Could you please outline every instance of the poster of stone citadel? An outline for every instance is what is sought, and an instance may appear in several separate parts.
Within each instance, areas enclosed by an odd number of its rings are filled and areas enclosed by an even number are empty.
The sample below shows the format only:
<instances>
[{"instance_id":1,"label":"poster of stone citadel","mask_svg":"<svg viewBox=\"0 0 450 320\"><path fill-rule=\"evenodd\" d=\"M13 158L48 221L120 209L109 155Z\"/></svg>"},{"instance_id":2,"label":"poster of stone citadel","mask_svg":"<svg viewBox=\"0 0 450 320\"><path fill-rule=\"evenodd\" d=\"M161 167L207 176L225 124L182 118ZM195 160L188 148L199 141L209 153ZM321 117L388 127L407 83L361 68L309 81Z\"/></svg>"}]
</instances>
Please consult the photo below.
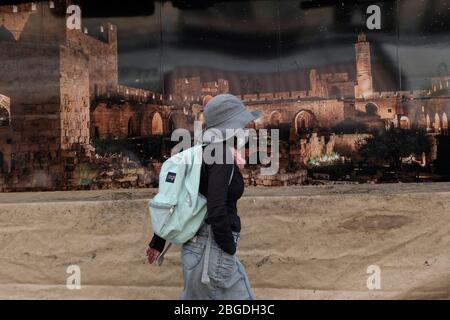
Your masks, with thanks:
<instances>
[{"instance_id":1,"label":"poster of stone citadel","mask_svg":"<svg viewBox=\"0 0 450 320\"><path fill-rule=\"evenodd\" d=\"M311 249L302 241L294 253L278 239L279 248L265 254L243 243L244 261L258 293L263 298L449 298L449 258L442 254L449 243L448 231L442 225L449 207L446 182L450 180L450 1L444 0L344 1L298 0L192 1L178 0L112 1L58 0L48 1L0 0L0 232L4 234L0 254L12 258L1 262L0 297L77 298L80 291L65 290L66 267L81 264L87 288L82 298L172 298L181 282L168 268L158 277L148 274L148 266L139 266L135 277L126 278L129 260L142 264L142 251L128 250L135 242L143 246L150 236L144 201L157 189L160 169L176 144L171 133L180 128L193 132L195 122L203 123L205 102L219 94L230 93L242 100L249 110L262 110L262 117L248 125L257 132L265 132L270 149L270 130L279 131L279 168L275 175L261 175L261 163L249 165L241 171L250 197L259 198L262 216L250 220L264 225L262 232L270 232L269 216L302 211L297 218L278 218L274 224L299 226L302 238L325 231L327 240L317 240ZM55 227L50 233L35 227L25 204L35 203L49 225L67 224L72 230ZM381 291L366 289L367 271L370 265L380 266L386 280ZM14 251L10 248L13 237L15 242L38 241L38 257L24 248ZM110 259L109 253L120 248L124 253L111 272L99 271ZM291 264L302 265L303 275L290 268L275 281L265 276ZM35 275L14 263L15 259L40 263ZM340 248L343 255L353 255L361 261L337 266ZM72 216L77 207L88 213L90 223ZM389 259L400 261L403 276L395 275ZM52 242L56 237L73 249L71 255ZM123 233L110 243L100 239L111 232ZM87 240L91 234L102 244L97 248ZM342 200L346 193L370 197ZM397 243L400 256L387 253ZM78 244L67 235L77 229ZM167 265L176 265L176 256L169 255ZM39 293L26 286L45 285ZM418 281L405 283L414 271ZM331 262L325 268L318 263L321 258ZM259 234L250 222L248 234ZM344 249L340 243L355 243L353 247ZM44 203L57 203L45 212ZM435 216L422 216L434 207ZM422 192L428 194L423 202L417 199ZM19 211L25 214L16 220L11 218ZM128 220L140 210L138 221ZM120 227L111 225L114 219L120 219ZM249 202L242 206L255 213ZM143 284L154 290L136 289ZM416 237L428 237L415 245ZM335 223L337 232L326 229ZM114 211L108 201L117 201ZM119 209L120 218L111 213Z\"/></svg>"},{"instance_id":2,"label":"poster of stone citadel","mask_svg":"<svg viewBox=\"0 0 450 320\"><path fill-rule=\"evenodd\" d=\"M256 129L278 128L280 132L280 172L269 180L250 168L245 176L247 184L272 186L298 184L409 182L445 181L448 176L449 155L447 90L450 79L447 68L445 17L433 14L403 20L402 3L384 3L379 6L381 29L369 30L367 5L321 6L306 1L301 5L296 1L249 1L242 3L217 4L204 9L168 3L152 3L129 8L133 12L128 16L117 8L86 4L78 11L66 11L71 3L64 1L26 3L1 5L1 76L0 187L2 191L27 191L156 187L158 169L174 144L170 133L177 128L192 130L194 121L202 121L203 98L223 93L231 93L241 98L249 108L263 111L263 117L253 124ZM414 11L422 12L423 1L412 1Z\"/></svg>"}]
</instances>

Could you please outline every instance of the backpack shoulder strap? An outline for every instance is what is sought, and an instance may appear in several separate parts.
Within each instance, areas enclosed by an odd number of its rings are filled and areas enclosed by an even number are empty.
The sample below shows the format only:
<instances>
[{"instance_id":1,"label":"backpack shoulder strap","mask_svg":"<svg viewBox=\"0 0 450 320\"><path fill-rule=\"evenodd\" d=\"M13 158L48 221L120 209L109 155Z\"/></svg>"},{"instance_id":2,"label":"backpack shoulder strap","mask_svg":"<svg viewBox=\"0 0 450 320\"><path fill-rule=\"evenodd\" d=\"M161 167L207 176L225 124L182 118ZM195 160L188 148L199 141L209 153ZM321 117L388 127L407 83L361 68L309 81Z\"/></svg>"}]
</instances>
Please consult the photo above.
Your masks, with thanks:
<instances>
[{"instance_id":1,"label":"backpack shoulder strap","mask_svg":"<svg viewBox=\"0 0 450 320\"><path fill-rule=\"evenodd\" d=\"M230 185L232 181L232 179L234 175L235 166L233 162L232 172L230 177L229 180L228 186L230 186Z\"/></svg>"},{"instance_id":2,"label":"backpack shoulder strap","mask_svg":"<svg viewBox=\"0 0 450 320\"><path fill-rule=\"evenodd\" d=\"M161 266L162 265L164 261L164 257L165 255L172 245L173 244L169 242L168 246L167 246L158 258L157 261L158 266Z\"/></svg>"}]
</instances>

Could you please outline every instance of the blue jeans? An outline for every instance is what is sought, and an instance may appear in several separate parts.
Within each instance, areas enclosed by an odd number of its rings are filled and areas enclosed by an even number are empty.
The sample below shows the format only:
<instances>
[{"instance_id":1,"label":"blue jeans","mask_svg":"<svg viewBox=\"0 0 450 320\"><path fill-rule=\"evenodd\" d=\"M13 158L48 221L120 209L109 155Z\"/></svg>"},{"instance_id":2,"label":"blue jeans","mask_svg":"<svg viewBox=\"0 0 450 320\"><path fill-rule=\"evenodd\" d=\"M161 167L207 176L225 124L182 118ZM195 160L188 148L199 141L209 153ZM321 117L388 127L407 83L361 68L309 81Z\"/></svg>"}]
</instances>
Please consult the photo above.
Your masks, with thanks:
<instances>
[{"instance_id":1,"label":"blue jeans","mask_svg":"<svg viewBox=\"0 0 450 320\"><path fill-rule=\"evenodd\" d=\"M184 300L254 300L254 296L244 267L235 254L234 256L222 251L214 240L209 226L204 224L195 237L191 240L183 245L181 252L184 282L184 289L180 298ZM234 233L236 244L239 239L239 233ZM205 275L208 279L205 282Z\"/></svg>"}]
</instances>

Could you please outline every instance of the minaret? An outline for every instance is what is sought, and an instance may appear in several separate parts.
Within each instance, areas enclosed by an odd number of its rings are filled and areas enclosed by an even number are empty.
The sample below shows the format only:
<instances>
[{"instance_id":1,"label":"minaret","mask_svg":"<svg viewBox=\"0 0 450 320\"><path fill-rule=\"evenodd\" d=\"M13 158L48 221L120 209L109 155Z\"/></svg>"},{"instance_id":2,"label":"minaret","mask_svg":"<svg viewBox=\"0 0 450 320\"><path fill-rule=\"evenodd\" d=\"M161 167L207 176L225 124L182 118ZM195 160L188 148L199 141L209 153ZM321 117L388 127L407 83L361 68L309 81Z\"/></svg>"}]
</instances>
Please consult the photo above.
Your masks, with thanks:
<instances>
[{"instance_id":1,"label":"minaret","mask_svg":"<svg viewBox=\"0 0 450 320\"><path fill-rule=\"evenodd\" d=\"M372 70L371 61L370 44L371 43L367 42L365 33L361 32L358 36L358 40L355 45L356 65L356 75L355 98L367 98L373 96L373 87Z\"/></svg>"},{"instance_id":2,"label":"minaret","mask_svg":"<svg viewBox=\"0 0 450 320\"><path fill-rule=\"evenodd\" d=\"M310 91L309 95L315 97L317 96L317 75L317 70L315 69L311 69L310 72L309 76L310 80Z\"/></svg>"}]
</instances>

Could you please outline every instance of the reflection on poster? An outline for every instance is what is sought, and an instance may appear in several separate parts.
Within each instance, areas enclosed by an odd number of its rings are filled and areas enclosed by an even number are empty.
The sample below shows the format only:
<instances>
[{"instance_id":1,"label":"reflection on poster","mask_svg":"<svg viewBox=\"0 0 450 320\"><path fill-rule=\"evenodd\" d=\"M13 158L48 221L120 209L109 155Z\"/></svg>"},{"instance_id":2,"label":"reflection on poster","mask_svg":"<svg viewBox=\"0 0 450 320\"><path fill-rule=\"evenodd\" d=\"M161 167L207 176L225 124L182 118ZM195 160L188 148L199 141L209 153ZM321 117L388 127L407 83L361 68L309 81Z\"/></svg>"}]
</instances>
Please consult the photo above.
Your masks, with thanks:
<instances>
[{"instance_id":1,"label":"reflection on poster","mask_svg":"<svg viewBox=\"0 0 450 320\"><path fill-rule=\"evenodd\" d=\"M212 1L194 5L177 1L136 1L104 6L87 1L62 1L12 2L0 5L0 191L19 191L157 187L159 169L176 142L170 140L172 132L179 127L193 131L195 121L203 122L204 101L219 94L230 93L239 97L249 109L262 111L262 118L249 125L256 130L277 129L280 135L280 170L269 179L259 175L259 164L244 169L246 184L274 186L297 184L363 183L446 181L449 175L450 140L448 136L449 96L449 27L445 1L377 1L352 3L339 1Z\"/></svg>"}]
</instances>

